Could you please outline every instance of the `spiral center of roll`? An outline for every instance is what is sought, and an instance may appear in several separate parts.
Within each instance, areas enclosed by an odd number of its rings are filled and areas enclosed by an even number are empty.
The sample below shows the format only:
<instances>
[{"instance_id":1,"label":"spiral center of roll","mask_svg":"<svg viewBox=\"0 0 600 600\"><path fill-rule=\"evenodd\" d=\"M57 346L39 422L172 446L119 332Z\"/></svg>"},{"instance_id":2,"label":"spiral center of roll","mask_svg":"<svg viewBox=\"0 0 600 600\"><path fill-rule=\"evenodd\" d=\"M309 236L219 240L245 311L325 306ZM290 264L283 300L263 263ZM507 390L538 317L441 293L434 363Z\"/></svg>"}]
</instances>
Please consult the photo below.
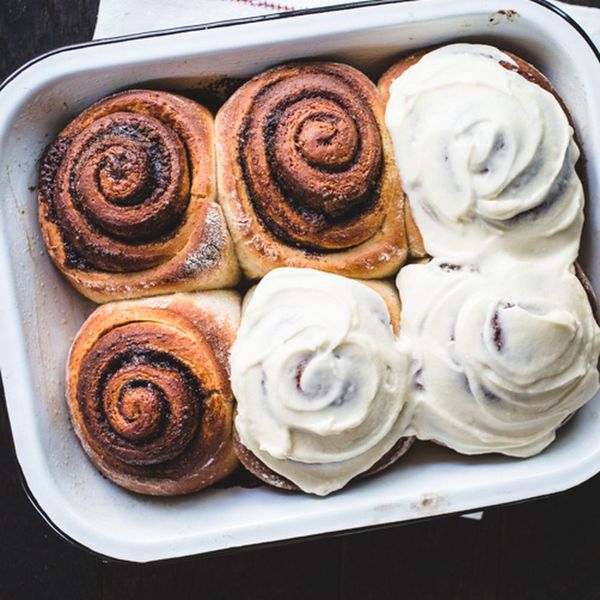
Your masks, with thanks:
<instances>
[{"instance_id":1,"label":"spiral center of roll","mask_svg":"<svg viewBox=\"0 0 600 600\"><path fill-rule=\"evenodd\" d=\"M279 116L279 122L270 145L270 153L277 168L280 184L299 206L325 214L330 218L339 218L350 212L362 203L369 191L372 181L361 169L353 169L353 164L357 160L360 149L360 134L355 123L343 105L329 98L309 98L300 99L286 107ZM372 157L362 157L363 167L373 169Z\"/></svg>"},{"instance_id":2,"label":"spiral center of roll","mask_svg":"<svg viewBox=\"0 0 600 600\"><path fill-rule=\"evenodd\" d=\"M346 115L329 114L308 118L300 124L299 130L296 140L296 145L306 160L315 165L330 169L343 168L352 160L357 150L358 142L358 133L354 124Z\"/></svg>"},{"instance_id":3,"label":"spiral center of roll","mask_svg":"<svg viewBox=\"0 0 600 600\"><path fill-rule=\"evenodd\" d=\"M150 180L151 174L148 156L144 149L130 144L121 144L107 148L99 159L98 179L101 192L111 201L118 204L133 204L142 201L141 195Z\"/></svg>"},{"instance_id":4,"label":"spiral center of roll","mask_svg":"<svg viewBox=\"0 0 600 600\"><path fill-rule=\"evenodd\" d=\"M154 436L159 433L162 419L166 404L166 399L163 392L156 386L151 383L140 381L133 381L122 388L117 402L111 410L107 411L107 417L114 431L123 437L131 441L145 440Z\"/></svg>"}]
</instances>

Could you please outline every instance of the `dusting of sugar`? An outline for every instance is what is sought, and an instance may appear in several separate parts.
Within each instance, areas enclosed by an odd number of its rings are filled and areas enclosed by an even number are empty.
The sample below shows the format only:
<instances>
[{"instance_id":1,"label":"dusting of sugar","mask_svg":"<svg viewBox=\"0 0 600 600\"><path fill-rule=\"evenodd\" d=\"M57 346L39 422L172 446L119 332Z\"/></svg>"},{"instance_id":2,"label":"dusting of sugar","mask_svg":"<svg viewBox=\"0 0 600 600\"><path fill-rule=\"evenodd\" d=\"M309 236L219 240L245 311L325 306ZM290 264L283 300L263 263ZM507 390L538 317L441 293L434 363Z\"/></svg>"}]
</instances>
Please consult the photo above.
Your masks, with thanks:
<instances>
[{"instance_id":1,"label":"dusting of sugar","mask_svg":"<svg viewBox=\"0 0 600 600\"><path fill-rule=\"evenodd\" d=\"M216 321L219 326L223 326L226 322L226 320L224 316L220 314L216 313L214 315L215 322Z\"/></svg>"},{"instance_id":2,"label":"dusting of sugar","mask_svg":"<svg viewBox=\"0 0 600 600\"><path fill-rule=\"evenodd\" d=\"M222 255L224 244L224 239L222 229L222 220L220 214L215 206L211 206L207 212L203 230L203 239L199 247L187 256L182 266L182 273L185 278L194 274L209 271L217 265Z\"/></svg>"},{"instance_id":3,"label":"dusting of sugar","mask_svg":"<svg viewBox=\"0 0 600 600\"><path fill-rule=\"evenodd\" d=\"M217 206L211 205L206 212L205 218L200 237L196 242L197 247L186 256L177 260L179 256L174 257L177 262L181 261L178 273L174 275L179 279L189 278L209 271L217 267L222 258L225 246L225 240L223 232L223 218ZM137 273L139 280L133 279L131 283L120 281L114 283L104 278L97 280L81 280L77 283L90 290L95 290L110 294L115 293L122 297L133 296L141 290L151 290L164 284L165 280L156 278L155 270L151 269L149 271Z\"/></svg>"},{"instance_id":4,"label":"dusting of sugar","mask_svg":"<svg viewBox=\"0 0 600 600\"><path fill-rule=\"evenodd\" d=\"M252 223L253 219L247 215L240 215L237 219L238 228L242 233L246 235L250 233L252 227Z\"/></svg>"},{"instance_id":5,"label":"dusting of sugar","mask_svg":"<svg viewBox=\"0 0 600 600\"><path fill-rule=\"evenodd\" d=\"M259 234L255 234L249 241L248 239L247 245L252 246L261 252L262 255L271 260L278 260L280 257L280 253L277 247L269 244L267 240L263 239Z\"/></svg>"},{"instance_id":6,"label":"dusting of sugar","mask_svg":"<svg viewBox=\"0 0 600 600\"><path fill-rule=\"evenodd\" d=\"M174 297L170 296L165 296L163 297L154 297L143 301L145 305L154 308L167 308Z\"/></svg>"}]
</instances>

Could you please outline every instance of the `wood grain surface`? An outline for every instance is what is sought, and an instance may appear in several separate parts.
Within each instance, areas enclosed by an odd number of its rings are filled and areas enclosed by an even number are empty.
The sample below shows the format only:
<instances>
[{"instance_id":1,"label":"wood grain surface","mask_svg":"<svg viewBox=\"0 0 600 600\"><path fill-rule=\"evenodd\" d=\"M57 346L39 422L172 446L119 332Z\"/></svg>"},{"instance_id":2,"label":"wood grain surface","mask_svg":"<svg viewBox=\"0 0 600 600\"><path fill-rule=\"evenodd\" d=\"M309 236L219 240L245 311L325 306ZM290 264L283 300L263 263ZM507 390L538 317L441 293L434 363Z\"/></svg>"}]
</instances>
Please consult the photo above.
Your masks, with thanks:
<instances>
[{"instance_id":1,"label":"wood grain surface","mask_svg":"<svg viewBox=\"0 0 600 600\"><path fill-rule=\"evenodd\" d=\"M0 600L109 600L143 598L147 600L188 598L245 600L279 598L310 599L497 600L600 600L600 476L564 494L509 507L489 509L481 522L451 516L377 531L217 556L139 566L105 562L65 542L52 531L29 502L21 486L10 443L10 434L3 405L0 409ZM0 5L0 79L36 55L60 46L91 39L98 0L1 0ZM580 4L597 5L598 0L588 0Z\"/></svg>"}]
</instances>

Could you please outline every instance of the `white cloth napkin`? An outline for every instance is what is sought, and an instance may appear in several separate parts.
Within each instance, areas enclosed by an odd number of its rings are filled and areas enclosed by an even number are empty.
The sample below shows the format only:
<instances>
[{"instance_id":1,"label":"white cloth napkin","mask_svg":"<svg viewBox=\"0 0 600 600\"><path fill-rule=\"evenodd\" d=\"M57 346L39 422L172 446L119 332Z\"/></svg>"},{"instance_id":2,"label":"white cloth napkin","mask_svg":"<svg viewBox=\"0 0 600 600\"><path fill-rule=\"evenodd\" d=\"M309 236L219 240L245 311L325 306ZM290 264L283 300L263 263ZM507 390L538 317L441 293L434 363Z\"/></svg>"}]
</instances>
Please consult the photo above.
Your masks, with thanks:
<instances>
[{"instance_id":1,"label":"white cloth napkin","mask_svg":"<svg viewBox=\"0 0 600 600\"><path fill-rule=\"evenodd\" d=\"M355 0L100 0L94 39L104 38L189 25L206 23L230 19L305 8L339 4ZM556 1L554 3L574 18L583 28L600 49L600 9L571 5ZM480 520L484 512L475 512L461 515L471 519Z\"/></svg>"},{"instance_id":2,"label":"white cloth napkin","mask_svg":"<svg viewBox=\"0 0 600 600\"><path fill-rule=\"evenodd\" d=\"M344 3L352 0L100 0L94 39L116 36L188 25L206 23L255 15ZM575 6L556 1L554 3L574 18L587 32L596 44L600 48L600 9L581 6Z\"/></svg>"}]
</instances>

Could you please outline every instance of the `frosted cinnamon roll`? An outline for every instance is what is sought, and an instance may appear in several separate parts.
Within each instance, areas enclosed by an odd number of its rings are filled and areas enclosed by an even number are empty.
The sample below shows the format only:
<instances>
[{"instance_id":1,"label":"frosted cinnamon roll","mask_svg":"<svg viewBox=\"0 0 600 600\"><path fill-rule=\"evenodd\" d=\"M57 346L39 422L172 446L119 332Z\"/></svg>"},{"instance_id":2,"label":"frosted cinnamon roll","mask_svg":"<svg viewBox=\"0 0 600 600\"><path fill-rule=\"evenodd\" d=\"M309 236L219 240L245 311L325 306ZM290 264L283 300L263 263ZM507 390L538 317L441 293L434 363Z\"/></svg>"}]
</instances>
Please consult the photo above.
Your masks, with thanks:
<instances>
[{"instance_id":1,"label":"frosted cinnamon roll","mask_svg":"<svg viewBox=\"0 0 600 600\"><path fill-rule=\"evenodd\" d=\"M395 274L405 260L407 252L403 211L403 194L393 160L393 150L383 122L383 104L376 88L364 75L349 66L335 63L315 62L279 66L256 76L240 88L222 107L216 117L219 195L236 247L242 268L249 278L257 278L279 266L310 267L353 277L376 278Z\"/></svg>"},{"instance_id":2,"label":"frosted cinnamon roll","mask_svg":"<svg viewBox=\"0 0 600 600\"><path fill-rule=\"evenodd\" d=\"M408 375L408 354L396 344L393 328L398 326L399 300L385 283L377 282L377 291L360 282L308 269L278 269L271 272L258 284L244 308L242 322L231 356L232 385L237 402L235 424L240 461L268 484L288 489L298 489L318 495L326 495L341 488L354 477L383 469L406 451L413 441L403 436L409 419L405 404Z\"/></svg>"},{"instance_id":3,"label":"frosted cinnamon roll","mask_svg":"<svg viewBox=\"0 0 600 600\"><path fill-rule=\"evenodd\" d=\"M557 428L574 412L594 396L598 389L598 361L600 350L600 330L595 321L585 288L571 270L560 271L537 264L513 262L487 270L472 264L454 264L435 259L428 264L407 266L400 272L397 282L402 300L402 334L412 349L414 383L411 394L414 415L411 431L421 439L435 440L465 454L496 452L523 458L538 453L554 440Z\"/></svg>"},{"instance_id":4,"label":"frosted cinnamon roll","mask_svg":"<svg viewBox=\"0 0 600 600\"><path fill-rule=\"evenodd\" d=\"M393 66L382 78L379 85L387 100L386 123L392 137L396 161L416 224L421 233L425 250L432 256L471 256L477 253L505 251L525 260L553 254L566 267L576 259L583 220L583 188L575 169L579 154L568 117L557 95L541 73L521 59L490 46L474 44L454 44L410 57Z\"/></svg>"},{"instance_id":5,"label":"frosted cinnamon roll","mask_svg":"<svg viewBox=\"0 0 600 600\"><path fill-rule=\"evenodd\" d=\"M105 476L128 490L151 495L172 495L194 492L221 479L233 471L238 464L232 443L233 399L229 381L228 356L240 318L240 299L235 292L216 291L191 294L178 294L149 299L109 303L97 309L83 325L72 345L67 366L67 401L74 429L89 458Z\"/></svg>"},{"instance_id":6,"label":"frosted cinnamon roll","mask_svg":"<svg viewBox=\"0 0 600 600\"><path fill-rule=\"evenodd\" d=\"M238 283L239 269L221 209L216 202L215 162L212 116L205 108L188 99L164 92L135 90L113 95L94 104L73 120L49 147L42 159L39 189L39 218L42 234L50 257L71 283L84 295L97 302L177 291L226 287Z\"/></svg>"}]
</instances>

